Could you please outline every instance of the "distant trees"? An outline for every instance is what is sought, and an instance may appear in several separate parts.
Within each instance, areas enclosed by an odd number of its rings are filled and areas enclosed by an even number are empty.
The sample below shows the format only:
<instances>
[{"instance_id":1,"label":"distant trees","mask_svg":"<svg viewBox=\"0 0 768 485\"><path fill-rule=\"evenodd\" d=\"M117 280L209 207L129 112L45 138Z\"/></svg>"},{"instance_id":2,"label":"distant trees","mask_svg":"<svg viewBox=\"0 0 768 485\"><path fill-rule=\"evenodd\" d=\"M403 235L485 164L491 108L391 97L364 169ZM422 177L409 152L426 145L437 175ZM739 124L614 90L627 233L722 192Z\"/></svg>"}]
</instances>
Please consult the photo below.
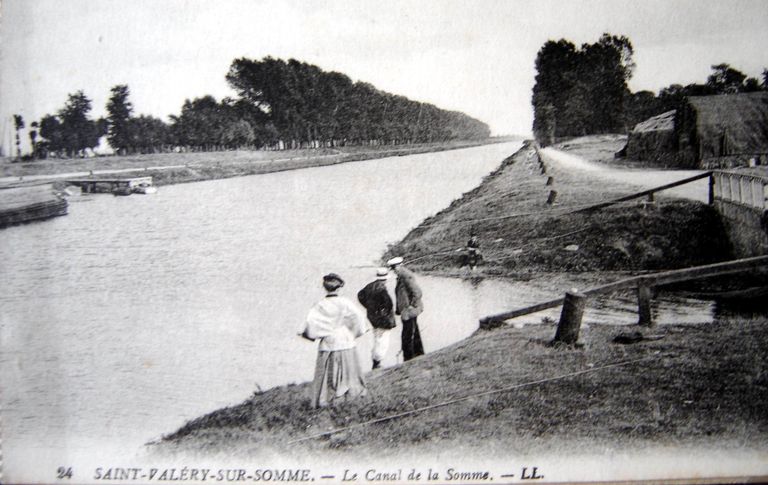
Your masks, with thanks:
<instances>
[{"instance_id":1,"label":"distant trees","mask_svg":"<svg viewBox=\"0 0 768 485\"><path fill-rule=\"evenodd\" d=\"M341 73L324 71L318 67L292 59L285 61L268 57L261 60L235 59L225 77L239 96L218 101L211 95L185 100L178 115L171 115L168 123L148 115L134 116L129 87L123 84L113 86L106 105L107 119L89 120L91 101L80 91L70 95L66 105L55 115L46 115L39 122L40 141L31 140L36 153L46 156L50 151L62 156L73 156L97 145L99 136L106 135L110 145L119 154L148 153L175 149L201 151L267 147L274 149L350 145L374 145L481 139L491 136L487 124L459 112L446 110L381 91L367 83L355 82Z\"/></svg>"},{"instance_id":2,"label":"distant trees","mask_svg":"<svg viewBox=\"0 0 768 485\"><path fill-rule=\"evenodd\" d=\"M127 148L121 153L156 153L165 151L170 142L170 127L163 120L147 115L142 115L129 119L127 125L127 135L128 133Z\"/></svg>"},{"instance_id":3,"label":"distant trees","mask_svg":"<svg viewBox=\"0 0 768 485\"><path fill-rule=\"evenodd\" d=\"M726 63L711 66L712 70L705 83L694 83L683 86L679 84L673 84L661 89L657 95L651 98L644 94L641 102L634 97L639 93L633 94L629 104L627 120L627 125L630 130L635 124L652 116L676 109L687 96L702 96L724 94L730 94L768 90L755 78L751 78ZM646 91L645 93L653 95L653 93Z\"/></svg>"},{"instance_id":4,"label":"distant trees","mask_svg":"<svg viewBox=\"0 0 768 485\"><path fill-rule=\"evenodd\" d=\"M228 106L217 102L213 96L208 95L192 100L185 100L179 116L171 116L171 135L176 145L190 147L194 149L207 151L221 148L224 130L233 119Z\"/></svg>"},{"instance_id":5,"label":"distant trees","mask_svg":"<svg viewBox=\"0 0 768 485\"><path fill-rule=\"evenodd\" d=\"M725 94L731 94L740 92L744 90L744 83L747 76L741 72L724 63L712 66L713 73L707 79L706 84L713 92Z\"/></svg>"},{"instance_id":6,"label":"distant trees","mask_svg":"<svg viewBox=\"0 0 768 485\"><path fill-rule=\"evenodd\" d=\"M625 100L629 93L627 85L634 69L632 43L625 37L604 33L596 44L583 44L579 49L568 40L549 41L543 45L536 58L536 75L532 101L534 109L534 133L538 139L552 142L555 138L584 135L590 133L606 133L623 129Z\"/></svg>"},{"instance_id":7,"label":"distant trees","mask_svg":"<svg viewBox=\"0 0 768 485\"><path fill-rule=\"evenodd\" d=\"M86 149L96 147L99 143L99 138L107 133L107 120L100 119L95 121L88 118L91 110L91 100L86 97L81 90L69 95L65 106L55 115L46 115L40 122L40 135L45 139L36 145L35 151L45 155L51 151L58 152L70 157L80 154Z\"/></svg>"},{"instance_id":8,"label":"distant trees","mask_svg":"<svg viewBox=\"0 0 768 485\"><path fill-rule=\"evenodd\" d=\"M112 148L119 154L150 153L163 151L169 143L170 137L170 130L168 125L160 119L145 115L133 117L133 105L129 100L130 92L127 85L116 85L111 90L111 95L106 105L108 130L107 140Z\"/></svg>"},{"instance_id":9,"label":"distant trees","mask_svg":"<svg viewBox=\"0 0 768 485\"><path fill-rule=\"evenodd\" d=\"M289 147L310 146L334 146L348 144L371 144L421 143L456 139L479 139L488 137L491 133L487 125L462 113L442 110L430 104L417 102L381 91L369 84L361 82L354 83L345 75L335 72L326 72L315 66L292 59L288 61L268 57L261 60L236 59L231 65L226 79L240 97L237 106L246 119L254 121L258 125L269 126L268 133ZM259 140L260 133L256 133L256 139L262 143L269 143L266 139Z\"/></svg>"},{"instance_id":10,"label":"distant trees","mask_svg":"<svg viewBox=\"0 0 768 485\"><path fill-rule=\"evenodd\" d=\"M36 148L37 144L38 130L39 125L37 121L35 121L30 124L30 130L28 134L30 141L32 149L32 159L37 158L37 152Z\"/></svg>"},{"instance_id":11,"label":"distant trees","mask_svg":"<svg viewBox=\"0 0 768 485\"><path fill-rule=\"evenodd\" d=\"M131 133L131 116L133 109L132 104L128 101L129 93L129 89L127 85L116 85L111 90L111 95L107 103L106 108L108 114L107 121L109 126L107 138L111 147L119 153L126 153L131 146L135 136Z\"/></svg>"},{"instance_id":12,"label":"distant trees","mask_svg":"<svg viewBox=\"0 0 768 485\"><path fill-rule=\"evenodd\" d=\"M535 62L536 76L532 99L534 114L533 130L536 137L542 144L548 144L559 138L612 132L616 133L627 132L637 123L651 117L676 108L686 96L748 92L768 89L768 69L764 70L762 82L749 77L725 63L712 66L713 71L705 83L685 86L674 84L660 90L658 96L650 91L630 92L627 84L634 71L633 48L629 38L604 33L595 44L584 44L578 49L570 40L547 41L539 51Z\"/></svg>"},{"instance_id":13,"label":"distant trees","mask_svg":"<svg viewBox=\"0 0 768 485\"><path fill-rule=\"evenodd\" d=\"M21 159L21 147L20 130L24 129L25 125L24 121L22 116L18 114L14 114L13 116L15 132L15 140L17 152L17 158Z\"/></svg>"}]
</instances>

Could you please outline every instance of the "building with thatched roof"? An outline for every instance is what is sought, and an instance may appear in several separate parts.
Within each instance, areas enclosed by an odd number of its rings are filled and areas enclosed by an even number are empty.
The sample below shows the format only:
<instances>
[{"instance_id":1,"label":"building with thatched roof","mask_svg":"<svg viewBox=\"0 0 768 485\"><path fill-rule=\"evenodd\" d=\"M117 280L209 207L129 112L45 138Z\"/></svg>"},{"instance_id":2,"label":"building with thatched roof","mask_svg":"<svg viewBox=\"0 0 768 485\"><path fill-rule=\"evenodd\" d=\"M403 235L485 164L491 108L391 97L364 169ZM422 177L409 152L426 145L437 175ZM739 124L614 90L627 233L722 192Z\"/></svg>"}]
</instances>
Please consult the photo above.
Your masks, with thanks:
<instances>
[{"instance_id":1,"label":"building with thatched roof","mask_svg":"<svg viewBox=\"0 0 768 485\"><path fill-rule=\"evenodd\" d=\"M657 164L696 168L710 168L743 166L751 163L768 164L768 92L687 97L677 110L664 113L637 124L629 136L626 147L617 154L634 160L649 161Z\"/></svg>"},{"instance_id":2,"label":"building with thatched roof","mask_svg":"<svg viewBox=\"0 0 768 485\"><path fill-rule=\"evenodd\" d=\"M626 147L622 151L621 155L634 160L655 162L663 164L677 151L677 142L674 129L675 111L673 110L656 116L637 124L629 135Z\"/></svg>"},{"instance_id":3,"label":"building with thatched roof","mask_svg":"<svg viewBox=\"0 0 768 485\"><path fill-rule=\"evenodd\" d=\"M703 167L712 167L740 165L753 158L765 157L768 152L768 92L749 93L688 97L677 111L675 126L678 139L678 151L686 162L698 161L697 165Z\"/></svg>"}]
</instances>

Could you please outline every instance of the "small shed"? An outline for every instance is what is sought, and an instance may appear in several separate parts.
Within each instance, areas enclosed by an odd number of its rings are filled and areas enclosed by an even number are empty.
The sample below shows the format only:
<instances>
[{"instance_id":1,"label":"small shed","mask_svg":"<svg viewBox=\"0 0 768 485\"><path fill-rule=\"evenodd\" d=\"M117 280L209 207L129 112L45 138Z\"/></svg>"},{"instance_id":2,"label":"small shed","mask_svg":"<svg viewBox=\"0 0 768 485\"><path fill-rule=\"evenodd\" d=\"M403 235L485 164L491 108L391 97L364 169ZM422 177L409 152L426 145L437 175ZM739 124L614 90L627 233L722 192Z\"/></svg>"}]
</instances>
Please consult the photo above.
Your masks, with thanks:
<instances>
[{"instance_id":1,"label":"small shed","mask_svg":"<svg viewBox=\"0 0 768 485\"><path fill-rule=\"evenodd\" d=\"M650 118L636 125L628 137L627 144L621 155L634 160L658 162L663 162L675 152L677 148L675 132L675 111L672 110Z\"/></svg>"}]
</instances>

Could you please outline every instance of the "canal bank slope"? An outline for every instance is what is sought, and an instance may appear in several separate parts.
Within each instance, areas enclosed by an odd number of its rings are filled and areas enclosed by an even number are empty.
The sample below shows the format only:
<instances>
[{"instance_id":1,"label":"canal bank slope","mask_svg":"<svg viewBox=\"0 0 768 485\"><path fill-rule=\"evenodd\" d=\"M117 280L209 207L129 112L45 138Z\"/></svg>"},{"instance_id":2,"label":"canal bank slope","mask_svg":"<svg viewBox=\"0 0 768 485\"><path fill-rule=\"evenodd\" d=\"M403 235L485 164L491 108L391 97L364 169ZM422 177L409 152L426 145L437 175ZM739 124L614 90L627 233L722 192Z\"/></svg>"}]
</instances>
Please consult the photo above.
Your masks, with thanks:
<instances>
[{"instance_id":1,"label":"canal bank slope","mask_svg":"<svg viewBox=\"0 0 768 485\"><path fill-rule=\"evenodd\" d=\"M692 451L723 457L763 452L768 448L768 412L763 404L768 396L768 334L763 331L765 318L719 317L715 322L692 326L669 325L654 331L654 339L623 346L613 340L630 329L603 324L582 328L583 347L574 350L548 346L556 331L553 323L517 328L507 326L478 333L456 344L395 367L373 371L367 377L369 394L351 402L318 411L310 408L310 383L282 386L254 394L242 403L193 420L149 447L158 456L255 457L290 463L309 463L316 459L363 459L372 466L389 459L415 463L463 464L525 456L551 457L584 456L599 460L607 453L633 456L633 463L658 452L685 455ZM547 187L541 174L527 166L529 145L511 157L479 187L416 229L392 253L406 254L409 259L433 254L442 236L455 238L443 247L453 252L453 244L463 245L468 235L464 218L486 219L473 222L487 252L490 240L500 244L491 247L503 251L502 241L521 241L506 253L515 258L514 266L488 260L476 274L534 277L540 269L552 270L551 277L575 268L560 251L564 245L585 243L551 237L589 227L621 229L622 239L635 234L624 226L640 225L640 231L680 230L661 227L693 220L708 221L715 235L718 220L700 204L668 200L652 208L628 206L612 213L618 220L602 215L587 224L558 215L565 229L543 217ZM622 251L615 241L578 260L588 268L637 269L650 267L648 261L664 264L664 254L640 257L627 243ZM589 203L623 192L625 187L604 187L599 191L573 173L572 186L559 189L577 205ZM454 258L413 260L411 268L457 275ZM519 197L515 211L535 213L529 239L520 216L506 218L514 197ZM705 242L672 241L652 246L664 251L679 251L689 243L699 255ZM515 249L535 240L540 255L521 260ZM665 224L650 215L665 211L670 213ZM538 241L550 226L548 245ZM688 257L682 264L706 259ZM690 234L666 233L686 239Z\"/></svg>"},{"instance_id":2,"label":"canal bank slope","mask_svg":"<svg viewBox=\"0 0 768 485\"><path fill-rule=\"evenodd\" d=\"M382 259L401 254L416 271L442 275L467 275L466 268L460 268L462 251L472 232L478 236L484 261L472 272L472 276L498 276L529 278L542 273L574 273L612 271L622 272L679 268L729 259L730 250L720 218L712 207L696 201L664 197L663 193L650 203L645 199L637 199L590 212L573 212L578 209L638 192L643 189L626 183L607 181L588 170L575 169L538 157L533 144L527 142L519 151L507 159L474 190L465 194L445 209L416 227L400 242L390 247ZM613 137L609 137L588 143L569 142L565 148L590 146L594 161L600 162L617 144ZM555 203L547 203L552 196Z\"/></svg>"},{"instance_id":3,"label":"canal bank slope","mask_svg":"<svg viewBox=\"0 0 768 485\"><path fill-rule=\"evenodd\" d=\"M768 448L768 412L763 404L768 396L768 335L764 330L764 320L740 319L693 326L670 326L656 332L664 338L625 346L612 341L627 329L614 326L593 326L582 329L582 350L557 349L547 345L555 333L554 325L544 324L518 329L511 326L479 333L454 345L390 369L376 370L367 376L369 394L351 402L320 410L310 409L310 383L277 387L254 395L238 405L216 411L191 422L150 447L153 456L246 457L307 464L315 458L362 460L369 467L390 459L423 464L433 460L460 465L477 461L527 456L550 457L586 456L600 459L604 454L649 453L667 447L682 455L716 449L720 457Z\"/></svg>"}]
</instances>

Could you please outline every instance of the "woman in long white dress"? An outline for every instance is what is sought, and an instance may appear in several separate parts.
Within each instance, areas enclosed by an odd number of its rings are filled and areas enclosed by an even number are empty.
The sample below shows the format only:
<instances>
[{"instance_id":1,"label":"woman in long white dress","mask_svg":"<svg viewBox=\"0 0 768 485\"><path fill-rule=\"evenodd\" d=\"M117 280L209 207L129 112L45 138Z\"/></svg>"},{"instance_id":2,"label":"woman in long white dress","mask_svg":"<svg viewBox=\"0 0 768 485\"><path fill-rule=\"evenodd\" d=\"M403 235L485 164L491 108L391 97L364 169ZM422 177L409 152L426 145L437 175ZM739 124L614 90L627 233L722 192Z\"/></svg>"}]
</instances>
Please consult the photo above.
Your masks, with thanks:
<instances>
[{"instance_id":1,"label":"woman in long white dress","mask_svg":"<svg viewBox=\"0 0 768 485\"><path fill-rule=\"evenodd\" d=\"M312 340L319 340L318 353L313 384L313 407L324 407L337 400L348 400L367 393L361 366L355 347L355 339L363 335L367 330L363 316L350 300L338 295L338 291L344 284L343 278L334 273L323 276L323 286L327 292L324 298L312 307L299 333L302 337Z\"/></svg>"}]
</instances>

